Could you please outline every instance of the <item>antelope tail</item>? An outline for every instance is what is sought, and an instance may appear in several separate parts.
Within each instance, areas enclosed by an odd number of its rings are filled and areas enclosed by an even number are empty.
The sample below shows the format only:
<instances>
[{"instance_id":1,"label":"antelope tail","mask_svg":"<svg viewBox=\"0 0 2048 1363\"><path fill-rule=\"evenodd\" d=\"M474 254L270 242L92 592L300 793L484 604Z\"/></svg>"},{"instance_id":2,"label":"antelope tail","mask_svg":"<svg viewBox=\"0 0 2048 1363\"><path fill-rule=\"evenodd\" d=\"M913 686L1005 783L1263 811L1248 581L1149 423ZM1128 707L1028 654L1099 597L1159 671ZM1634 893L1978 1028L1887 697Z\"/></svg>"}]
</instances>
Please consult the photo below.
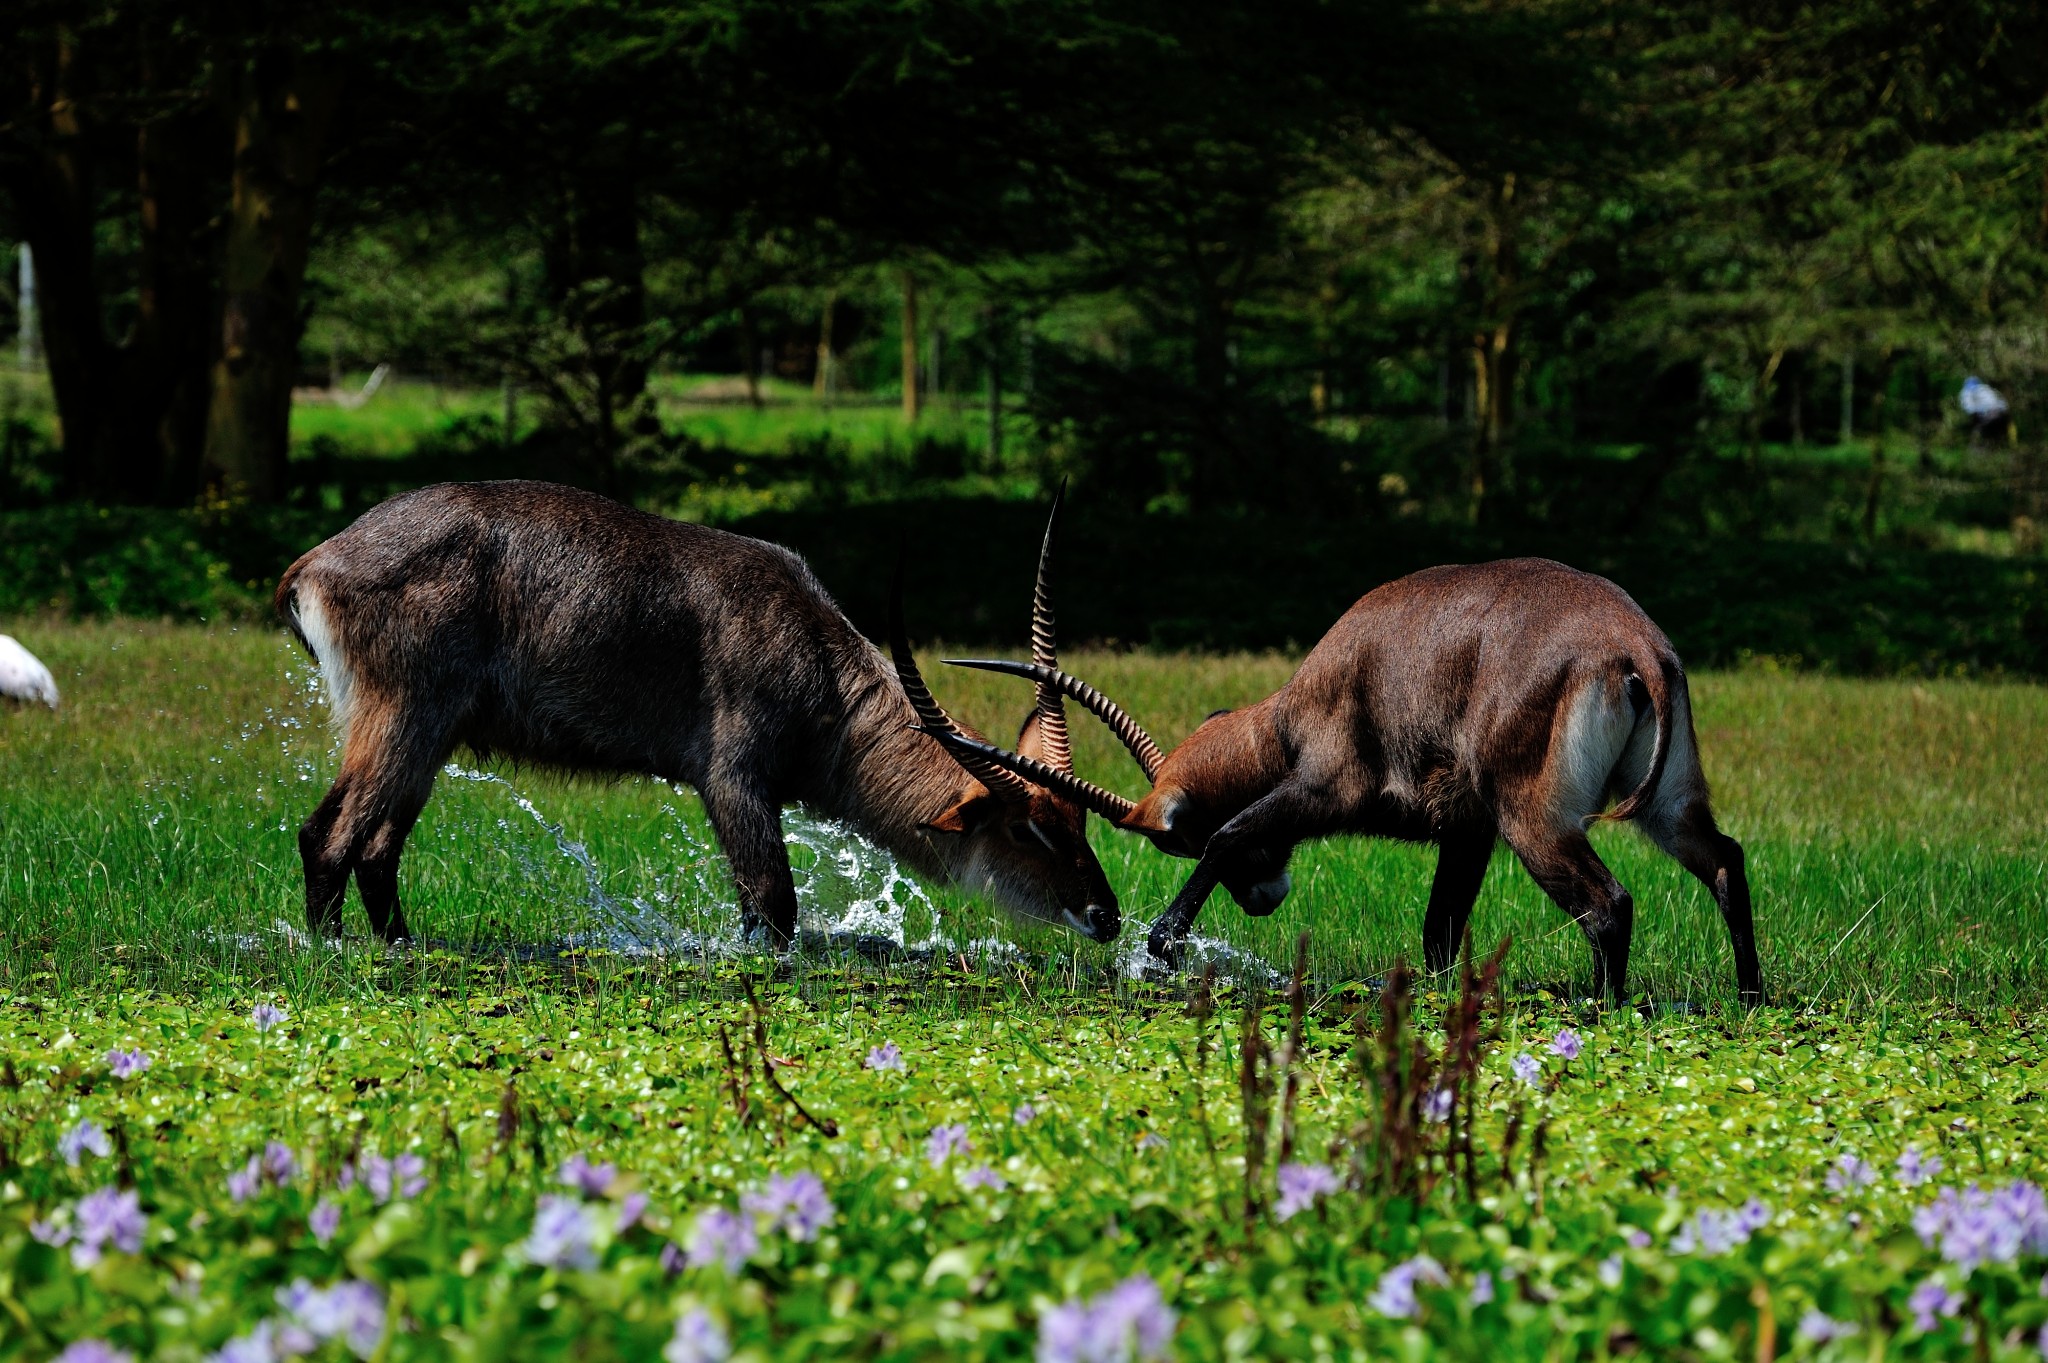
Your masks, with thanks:
<instances>
[{"instance_id":1,"label":"antelope tail","mask_svg":"<svg viewBox=\"0 0 2048 1363\"><path fill-rule=\"evenodd\" d=\"M1628 680L1640 684L1647 693L1656 726L1650 763L1640 783L1624 798L1611 809L1592 817L1597 821L1626 821L1637 817L1654 796L1661 781L1672 746L1674 714L1673 696L1683 677L1672 658L1655 655L1653 667L1631 670Z\"/></svg>"}]
</instances>

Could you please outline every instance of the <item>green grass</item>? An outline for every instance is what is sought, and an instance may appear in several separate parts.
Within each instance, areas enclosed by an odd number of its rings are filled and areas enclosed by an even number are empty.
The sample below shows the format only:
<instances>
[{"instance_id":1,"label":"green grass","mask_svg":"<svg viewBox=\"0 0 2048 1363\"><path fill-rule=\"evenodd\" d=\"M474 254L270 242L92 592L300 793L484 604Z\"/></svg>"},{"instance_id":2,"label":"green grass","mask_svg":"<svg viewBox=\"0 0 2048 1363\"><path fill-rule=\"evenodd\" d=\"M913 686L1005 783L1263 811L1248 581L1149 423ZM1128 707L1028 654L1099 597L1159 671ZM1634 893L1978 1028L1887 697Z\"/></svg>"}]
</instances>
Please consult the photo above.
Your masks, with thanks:
<instances>
[{"instance_id":1,"label":"green grass","mask_svg":"<svg viewBox=\"0 0 2048 1363\"><path fill-rule=\"evenodd\" d=\"M408 852L403 887L425 950L293 944L301 888L292 835L334 763L312 669L274 629L0 619L54 667L64 707L0 713L0 1361L39 1363L80 1338L108 1339L140 1360L194 1363L279 1314L279 1288L357 1280L377 1290L380 1359L654 1359L686 1313L707 1312L745 1359L1027 1358L1052 1312L1145 1273L1179 1317L1170 1356L1187 1359L1911 1358L2038 1357L2040 1246L1966 1273L1911 1231L1935 1189L1894 1183L1891 1164L1909 1146L1945 1161L1941 1186L2048 1177L2038 1133L2047 691L2027 685L1850 681L1737 672L1694 677L1702 740L1725 824L1749 846L1772 1008L1737 1011L1723 935L1704 893L1622 829L1599 835L1640 902L1636 981L1665 1009L1600 1011L1559 998L1585 988L1585 946L1502 854L1474 921L1482 943L1512 932L1509 1002L1470 1094L1476 1196L1444 1177L1443 1131L1425 1122L1418 1187L1378 1174L1388 1078L1362 1079L1352 1049L1377 1010L1360 981L1415 950L1430 860L1418 850L1346 840L1303 849L1294 897L1268 921L1214 903L1203 927L1271 963L1307 928L1313 956L1291 1159L1331 1164L1348 1186L1286 1221L1273 1210L1285 1064L1243 1096L1247 1046L1234 1014L1260 972L1227 957L1225 1018L1190 1021L1182 988L1121 979L1110 950L1014 925L958 894L895 892L911 943L938 933L964 950L876 964L825 951L706 965L562 945L605 927L588 875L560 844L581 843L609 902L646 899L677 926L717 930L733 913L694 798L645 781L577 782L506 772L560 839L495 782L443 778ZM1173 740L1211 708L1260 696L1288 673L1289 658L1089 653L1067 659ZM743 1268L663 1268L661 1247L778 1174L818 1175L835 1213L813 1241L767 1229ZM596 1237L589 1269L532 1263L536 1210L570 1154L616 1164L620 1177L582 1205ZM108 1184L132 1189L148 1222L139 1246L82 1268L52 1239L83 1197ZM1098 827L1098 845L1134 919L1155 913L1186 868ZM829 924L884 885L872 859L849 879L799 846L810 921ZM938 668L942 696L970 720L1007 732L1024 698L1004 679ZM1755 1198L1769 1205L1769 1225L1723 1254L1684 1249L1686 1223ZM387 1203L340 1171L366 1153L419 1159L424 1187ZM1387 1271L1423 1252L1445 1269L1406 1321L1374 1304ZM236 1201L227 1180L274 1139L295 1150L298 1173ZM1135 772L1099 729L1077 725L1081 771L1130 792ZM1956 1292L1962 1308L1922 1332L1909 1303L1930 1279ZM83 1120L108 1131L110 1154L66 1164L58 1143ZM935 1168L928 1133L960 1123L973 1152ZM1815 1309L1859 1333L1818 1347L1794 1328ZM1442 995L1421 1000L1422 1064L1441 1052ZM1874 1185L1830 1189L1828 1173L1850 1154L1875 1166ZM149 1071L118 1081L104 1057L114 1047L148 1052ZM763 1051L791 1097L839 1131L812 1128L762 1077ZM868 1071L862 1059L885 1040L901 1047L906 1073ZM1546 1048L1565 1026L1584 1033L1586 1054L1567 1064ZM1546 1066L1540 1094L1507 1072L1524 1051ZM764 1045L736 976L762 978ZM858 851L800 824L802 840L836 858ZM636 1227L613 1229L629 1192L650 1199ZM258 1001L290 1013L267 1035L249 1022ZM322 1200L340 1213L331 1240L308 1225ZM985 1162L1005 1186L975 1189L963 1175Z\"/></svg>"},{"instance_id":2,"label":"green grass","mask_svg":"<svg viewBox=\"0 0 2048 1363\"><path fill-rule=\"evenodd\" d=\"M67 698L61 711L0 715L0 764L10 775L0 839L0 885L17 928L0 941L0 989L34 980L77 989L112 982L176 988L258 985L325 990L328 957L278 948L272 924L301 918L295 830L330 780L335 758L313 670L276 629L5 621L52 665ZM1857 681L1756 673L1701 674L1693 683L1704 757L1723 823L1748 849L1767 984L1778 998L2003 1003L2035 997L2047 974L2048 690L2022 684ZM409 846L401 885L421 935L470 948L552 944L603 929L590 884L619 905L642 899L688 930L729 926L728 893L695 797L648 780L574 781L513 771L508 782L594 860L588 874L503 785L444 778ZM1319 975L1361 979L1416 951L1433 855L1428 849L1342 838L1301 849L1293 897L1269 920L1250 919L1218 895L1200 927L1271 963L1285 960L1296 932L1311 930ZM1725 935L1703 889L1629 830L1604 828L1595 836L1639 904L1633 984L1656 998L1710 1004L1733 992ZM1066 662L1125 701L1166 743L1185 733L1210 709L1255 700L1288 675L1287 657L1075 653ZM1590 967L1577 929L1498 851L1474 920L1482 941L1512 933L1517 980L1583 991ZM1109 970L1113 951L1009 922L974 899L900 892L908 940L1014 941L1046 972ZM1133 925L1150 920L1171 896L1187 868L1096 822L1092 835ZM946 701L989 732L1012 732L1025 698L1010 680L940 667L926 658ZM800 870L816 864L816 925L882 886L877 871L843 879L827 863L840 846L828 837L826 853L797 849ZM1097 725L1076 723L1082 773L1136 794L1137 772Z\"/></svg>"}]
</instances>

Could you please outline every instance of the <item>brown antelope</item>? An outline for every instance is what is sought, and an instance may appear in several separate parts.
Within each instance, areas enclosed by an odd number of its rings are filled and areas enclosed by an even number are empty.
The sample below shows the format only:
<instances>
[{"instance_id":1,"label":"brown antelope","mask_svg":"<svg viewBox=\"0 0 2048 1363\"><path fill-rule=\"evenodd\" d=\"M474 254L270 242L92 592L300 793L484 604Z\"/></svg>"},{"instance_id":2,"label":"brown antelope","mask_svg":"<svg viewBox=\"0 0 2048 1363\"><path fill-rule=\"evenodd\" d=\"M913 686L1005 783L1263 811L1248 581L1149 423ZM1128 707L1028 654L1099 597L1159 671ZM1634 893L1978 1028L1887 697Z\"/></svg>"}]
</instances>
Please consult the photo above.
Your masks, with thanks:
<instances>
[{"instance_id":1,"label":"brown antelope","mask_svg":"<svg viewBox=\"0 0 2048 1363\"><path fill-rule=\"evenodd\" d=\"M1362 833L1440 846L1424 927L1425 958L1432 971L1447 969L1462 938L1496 839L1504 839L1543 890L1579 923L1593 945L1595 991L1623 995L1633 919L1633 899L1597 856L1585 832L1596 819L1630 820L1712 890L1731 938L1741 998L1753 1005L1763 998L1742 848L1717 828L1701 771L1685 676L1670 642L1625 592L1607 580L1544 560L1526 559L1424 570L1369 592L1329 631L1282 689L1256 705L1213 715L1167 755L1110 699L1050 664L948 660L1026 677L1071 696L1112 726L1153 784L1136 804L1067 773L955 734L943 739L960 755L976 754L1059 791L1198 867L1148 935L1152 954L1172 963L1207 895L1221 882L1250 914L1270 914L1290 891L1285 865L1298 842L1339 833Z\"/></svg>"},{"instance_id":2,"label":"brown antelope","mask_svg":"<svg viewBox=\"0 0 2048 1363\"><path fill-rule=\"evenodd\" d=\"M388 500L293 563L280 581L275 603L294 634L320 664L344 741L338 779L300 830L309 928L335 933L351 872L374 930L389 941L409 936L396 885L400 851L454 747L582 772L652 775L697 789L730 865L746 928L784 946L794 937L797 903L780 821L780 806L799 801L854 826L926 876L984 891L1011 910L1107 941L1119 932L1118 902L1084 836L1085 807L972 752L951 753L934 737L979 741L936 703L919 674L902 630L900 566L891 601L891 661L854 629L796 554L772 544L638 512L586 492L532 481L433 486ZM1019 750L1050 771L1072 772L1061 696L1044 687L1019 736ZM1034 657L1055 668L1049 586L1052 525L1047 526L1033 623Z\"/></svg>"}]
</instances>

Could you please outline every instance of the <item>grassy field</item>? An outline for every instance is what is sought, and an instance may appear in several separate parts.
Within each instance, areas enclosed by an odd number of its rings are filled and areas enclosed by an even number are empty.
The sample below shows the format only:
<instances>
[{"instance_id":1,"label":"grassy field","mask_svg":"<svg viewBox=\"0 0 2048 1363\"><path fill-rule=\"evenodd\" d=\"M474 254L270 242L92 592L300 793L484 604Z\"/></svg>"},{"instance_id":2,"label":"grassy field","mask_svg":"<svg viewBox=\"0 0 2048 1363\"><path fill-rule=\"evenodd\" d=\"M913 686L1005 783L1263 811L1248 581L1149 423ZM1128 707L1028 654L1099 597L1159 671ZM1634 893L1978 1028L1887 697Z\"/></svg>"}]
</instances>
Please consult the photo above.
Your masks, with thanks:
<instances>
[{"instance_id":1,"label":"grassy field","mask_svg":"<svg viewBox=\"0 0 2048 1363\"><path fill-rule=\"evenodd\" d=\"M16 926L0 945L0 988L37 979L76 989L116 981L186 989L216 982L320 989L328 957L286 949L271 925L300 919L295 829L330 780L335 760L315 673L279 631L120 623L57 625L11 624L51 664L67 697L61 711L9 713L0 729L0 762L10 774L0 845L0 880ZM1704 755L1723 822L1748 848L1767 981L1777 998L2004 1003L2034 997L2048 974L2048 690L2021 684L1850 681L1758 673L1704 674L1693 681ZM694 796L651 781L580 782L512 771L490 780L444 776L407 853L402 885L418 932L458 947L628 946L668 930L712 936L731 927L725 883ZM889 880L879 857L797 817L795 861L811 880L810 925L858 924L857 908L909 943L1015 942L1045 971L1111 971L1176 887L1185 867L1096 823L1094 837L1130 920L1123 944L1106 949L1004 922L975 900ZM1219 895L1201 926L1231 948L1281 963L1296 932L1310 930L1319 977L1364 979L1416 950L1433 852L1359 839L1303 848L1293 897L1272 919L1248 919ZM1600 846L1639 901L1634 984L1656 999L1711 1005L1733 992L1724 933L1704 891L1628 829L1601 829ZM1077 654L1067 663L1125 700L1164 742L1184 733L1210 709L1255 700L1286 677L1288 658ZM1577 931L1501 850L1474 919L1482 940L1512 933L1517 981L1583 990L1589 966ZM931 665L948 703L990 732L1010 732L1026 697L1013 681ZM1138 775L1099 727L1077 723L1081 771L1132 794Z\"/></svg>"},{"instance_id":2,"label":"grassy field","mask_svg":"<svg viewBox=\"0 0 2048 1363\"><path fill-rule=\"evenodd\" d=\"M414 1359L1087 1359L2038 1358L2048 1251L2040 1037L2048 691L2025 685L1848 681L1736 672L1694 678L1703 745L1725 824L1748 845L1772 1007L1738 1011L1722 931L1704 893L1621 829L1599 835L1640 904L1636 983L1657 1008L1603 1011L1583 1002L1586 948L1502 853L1474 921L1481 943L1512 933L1505 1007L1456 1027L1453 981L1429 982L1411 1039L1387 1026L1373 992L1390 963L1415 951L1430 861L1415 849L1342 841L1304 850L1294 897L1268 921L1217 902L1207 918L1225 990L1211 1019L1181 984L1129 979L1118 964L1185 868L1098 828L1098 844L1133 924L1115 949L1013 926L973 902L903 883L878 855L809 820L790 821L808 925L898 936L913 950L884 961L833 950L702 960L687 944L730 932L729 897L693 797L648 782L574 783L513 772L446 774L409 850L403 884L422 950L303 943L293 832L334 766L316 674L275 629L0 620L53 665L65 706L0 713L0 1360L133 1360ZM1288 658L1096 653L1067 661L1127 700L1163 740L1284 678ZM1024 699L1000 679L931 667L946 700L972 720L1006 731ZM1312 946L1298 1043L1280 1005L1251 1009L1304 928ZM1081 770L1129 792L1135 774L1099 730L1077 725ZM649 957L635 936L684 946Z\"/></svg>"}]
</instances>

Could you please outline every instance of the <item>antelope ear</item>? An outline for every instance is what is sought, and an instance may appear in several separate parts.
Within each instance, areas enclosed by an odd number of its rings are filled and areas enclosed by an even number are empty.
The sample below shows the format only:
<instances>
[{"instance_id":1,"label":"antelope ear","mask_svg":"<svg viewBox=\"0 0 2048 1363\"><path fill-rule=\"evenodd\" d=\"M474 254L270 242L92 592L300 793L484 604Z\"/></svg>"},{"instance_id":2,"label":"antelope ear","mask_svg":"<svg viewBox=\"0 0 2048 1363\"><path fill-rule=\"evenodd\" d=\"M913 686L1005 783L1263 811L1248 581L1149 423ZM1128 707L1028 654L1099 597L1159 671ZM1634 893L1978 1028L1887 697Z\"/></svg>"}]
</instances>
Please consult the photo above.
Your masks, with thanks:
<instances>
[{"instance_id":1,"label":"antelope ear","mask_svg":"<svg viewBox=\"0 0 2048 1363\"><path fill-rule=\"evenodd\" d=\"M1121 830L1153 835L1170 833L1183 802L1178 790L1155 790L1137 803L1131 813L1115 825Z\"/></svg>"},{"instance_id":2,"label":"antelope ear","mask_svg":"<svg viewBox=\"0 0 2048 1363\"><path fill-rule=\"evenodd\" d=\"M996 801L989 795L979 794L947 809L919 827L929 831L952 834L967 834L975 831L985 823L995 809Z\"/></svg>"},{"instance_id":3,"label":"antelope ear","mask_svg":"<svg viewBox=\"0 0 2048 1363\"><path fill-rule=\"evenodd\" d=\"M1026 716L1020 726L1014 750L1021 755L1043 760L1045 756L1040 728L1040 714L1035 707Z\"/></svg>"}]
</instances>

